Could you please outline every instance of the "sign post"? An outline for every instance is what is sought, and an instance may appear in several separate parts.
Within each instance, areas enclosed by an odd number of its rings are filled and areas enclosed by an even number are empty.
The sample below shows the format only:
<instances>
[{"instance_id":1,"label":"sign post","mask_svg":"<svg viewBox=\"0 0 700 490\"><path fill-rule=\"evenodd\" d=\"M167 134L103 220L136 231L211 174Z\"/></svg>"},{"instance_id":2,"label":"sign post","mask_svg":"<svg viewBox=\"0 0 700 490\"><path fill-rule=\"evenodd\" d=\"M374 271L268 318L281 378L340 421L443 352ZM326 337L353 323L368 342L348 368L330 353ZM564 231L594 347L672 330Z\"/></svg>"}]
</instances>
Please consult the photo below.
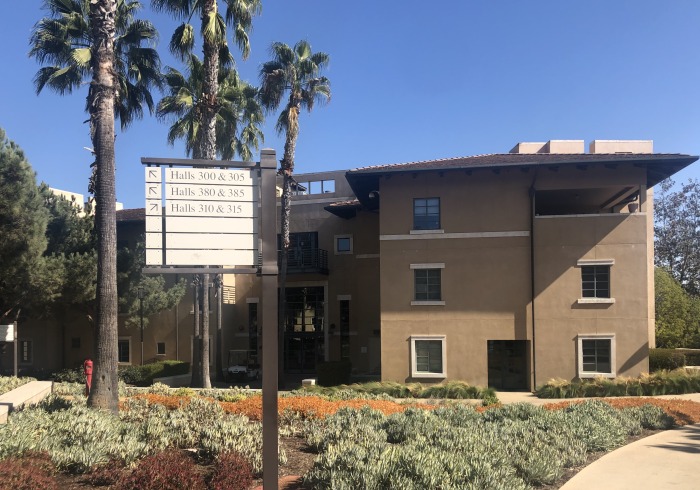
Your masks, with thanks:
<instances>
[{"instance_id":1,"label":"sign post","mask_svg":"<svg viewBox=\"0 0 700 490\"><path fill-rule=\"evenodd\" d=\"M263 426L263 487L267 490L276 490L278 486L278 316L276 220L276 155L274 150L262 149L260 163L201 160L148 158L140 159L146 167L146 266L143 273L210 274L256 274L261 277L262 287Z\"/></svg>"}]
</instances>

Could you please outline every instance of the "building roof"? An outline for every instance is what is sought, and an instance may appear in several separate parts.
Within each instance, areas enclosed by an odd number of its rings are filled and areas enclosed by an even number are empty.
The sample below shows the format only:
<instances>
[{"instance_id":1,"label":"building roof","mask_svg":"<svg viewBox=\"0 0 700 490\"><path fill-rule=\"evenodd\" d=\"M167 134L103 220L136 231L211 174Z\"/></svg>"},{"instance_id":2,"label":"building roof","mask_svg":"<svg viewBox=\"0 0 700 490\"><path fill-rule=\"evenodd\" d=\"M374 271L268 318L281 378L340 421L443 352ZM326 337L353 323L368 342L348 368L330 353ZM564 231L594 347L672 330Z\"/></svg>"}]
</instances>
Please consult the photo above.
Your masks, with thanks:
<instances>
[{"instance_id":1,"label":"building roof","mask_svg":"<svg viewBox=\"0 0 700 490\"><path fill-rule=\"evenodd\" d=\"M359 200L354 199L352 200L340 201L332 203L329 205L324 207L324 211L325 210L341 218L348 219L356 216L357 211L363 207Z\"/></svg>"},{"instance_id":2,"label":"building roof","mask_svg":"<svg viewBox=\"0 0 700 490\"><path fill-rule=\"evenodd\" d=\"M395 173L462 170L471 171L482 169L520 168L526 170L537 167L552 168L562 166L573 166L584 169L589 165L614 165L627 164L647 168L647 186L651 187L696 161L698 156L681 154L639 153L616 153L612 154L596 153L561 154L540 153L534 154L506 153L508 154L491 154L392 164L370 166L353 169L346 173L347 180L361 203L371 209L378 206L377 199L372 199L372 192L379 190L379 176Z\"/></svg>"},{"instance_id":3,"label":"building roof","mask_svg":"<svg viewBox=\"0 0 700 490\"><path fill-rule=\"evenodd\" d=\"M125 209L116 211L116 221L118 222L145 221L145 208L136 208L134 209Z\"/></svg>"}]
</instances>

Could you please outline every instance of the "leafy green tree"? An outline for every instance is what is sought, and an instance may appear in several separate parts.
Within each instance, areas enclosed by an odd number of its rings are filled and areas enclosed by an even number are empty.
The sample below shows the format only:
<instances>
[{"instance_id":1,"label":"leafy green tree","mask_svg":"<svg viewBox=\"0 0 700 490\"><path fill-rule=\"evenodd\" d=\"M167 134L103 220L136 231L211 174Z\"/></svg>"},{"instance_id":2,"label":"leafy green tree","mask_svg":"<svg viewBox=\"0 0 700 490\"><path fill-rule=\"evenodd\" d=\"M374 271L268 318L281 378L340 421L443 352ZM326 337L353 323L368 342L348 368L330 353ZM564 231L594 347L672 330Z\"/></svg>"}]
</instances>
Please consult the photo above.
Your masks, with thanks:
<instances>
[{"instance_id":1,"label":"leafy green tree","mask_svg":"<svg viewBox=\"0 0 700 490\"><path fill-rule=\"evenodd\" d=\"M216 124L216 145L217 153L222 159L231 160L237 155L246 162L253 159L253 149L257 151L264 138L260 126L264 121L262 109L257 98L257 89L241 80L234 68L223 66L219 69L218 98L219 103ZM195 55L190 55L187 62L187 77L174 68L167 67L164 77L166 85L167 95L158 103L156 115L163 120L173 120L168 133L168 143L172 145L177 139L184 140L187 155L193 155L200 131L199 117L203 91L203 64Z\"/></svg>"},{"instance_id":2,"label":"leafy green tree","mask_svg":"<svg viewBox=\"0 0 700 490\"><path fill-rule=\"evenodd\" d=\"M232 27L234 40L241 50L244 60L248 57L250 50L248 33L252 26L252 18L261 11L261 0L223 0L226 7L225 18L219 12L219 4L217 0L152 0L155 9L165 11L184 21L175 31L171 39L170 50L185 61L192 54L195 43L194 27L189 23L195 14L199 15L201 22L200 32L203 40L202 79L202 90L198 105L197 121L199 129L196 133L192 152L195 159L215 160L216 156L216 125L220 102L218 98L219 67L234 62L228 47L226 30L227 26ZM204 314L202 320L201 332L194 332L198 342L197 353L193 356L192 377L193 384L204 387L210 387L209 363L201 361L209 359L209 314ZM209 274L204 274L202 280L202 303L209 305Z\"/></svg>"},{"instance_id":3,"label":"leafy green tree","mask_svg":"<svg viewBox=\"0 0 700 490\"><path fill-rule=\"evenodd\" d=\"M270 111L277 110L287 95L287 100L277 120L276 128L279 134L285 133L284 155L280 165L280 172L283 178L283 186L281 200L281 226L282 248L279 279L280 287L279 326L280 345L284 345L283 340L284 325L286 316L286 284L288 257L290 242L289 233L291 206L291 187L297 138L299 133L299 115L301 110L305 109L311 112L316 103L323 103L329 101L331 96L330 81L324 76L319 75L327 66L330 59L328 54L321 52L312 53L310 44L306 41L300 41L292 48L280 42L273 43L271 47L272 60L264 63L260 71L261 84L260 97L263 106ZM280 348L279 378L280 385L284 385L282 353Z\"/></svg>"},{"instance_id":4,"label":"leafy green tree","mask_svg":"<svg viewBox=\"0 0 700 490\"><path fill-rule=\"evenodd\" d=\"M140 326L140 302L138 296L138 288L142 286L144 293L143 305L144 315L144 326L148 326L148 317L174 307L180 302L186 292L187 282L184 278L170 287L166 287L166 282L162 275L154 276L143 275L141 271L145 265L145 248L142 240L135 249L123 248L118 251L118 275L119 305L120 313L126 316L125 325L129 328Z\"/></svg>"},{"instance_id":5,"label":"leafy green tree","mask_svg":"<svg viewBox=\"0 0 700 490\"><path fill-rule=\"evenodd\" d=\"M656 196L654 208L655 220L655 261L656 265L665 269L681 284L686 291L694 295L700 294L700 181L691 179L677 190L673 190L675 182L669 179L662 183L661 192Z\"/></svg>"},{"instance_id":6,"label":"leafy green tree","mask_svg":"<svg viewBox=\"0 0 700 490\"><path fill-rule=\"evenodd\" d=\"M45 232L48 221L48 213L43 204L42 197L36 184L35 174L19 146L7 138L4 130L0 129L0 318L0 322L15 320L20 310L36 298L37 290L36 285L41 283L44 264L42 257L47 245Z\"/></svg>"},{"instance_id":7,"label":"leafy green tree","mask_svg":"<svg viewBox=\"0 0 700 490\"><path fill-rule=\"evenodd\" d=\"M677 280L665 269L657 267L655 273L656 347L670 348L687 347L700 347L700 298L688 294Z\"/></svg>"}]
</instances>

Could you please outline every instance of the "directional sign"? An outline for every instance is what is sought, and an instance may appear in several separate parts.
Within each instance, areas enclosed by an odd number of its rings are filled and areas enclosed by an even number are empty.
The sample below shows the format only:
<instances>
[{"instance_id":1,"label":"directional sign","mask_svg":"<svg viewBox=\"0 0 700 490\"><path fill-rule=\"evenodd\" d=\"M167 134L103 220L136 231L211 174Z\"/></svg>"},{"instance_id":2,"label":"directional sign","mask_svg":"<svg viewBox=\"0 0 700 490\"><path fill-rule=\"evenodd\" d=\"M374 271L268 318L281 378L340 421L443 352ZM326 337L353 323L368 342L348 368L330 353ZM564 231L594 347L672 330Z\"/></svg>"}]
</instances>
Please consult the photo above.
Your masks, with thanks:
<instances>
[{"instance_id":1,"label":"directional sign","mask_svg":"<svg viewBox=\"0 0 700 490\"><path fill-rule=\"evenodd\" d=\"M166 184L180 184L185 183L198 184L239 185L252 186L257 185L257 178L254 178L253 170L249 169L221 169L169 168L165 170Z\"/></svg>"},{"instance_id":2,"label":"directional sign","mask_svg":"<svg viewBox=\"0 0 700 490\"><path fill-rule=\"evenodd\" d=\"M156 216L160 218L162 215L162 205L160 200L146 199L146 216ZM147 224L148 226L148 221ZM152 230L155 231L157 230Z\"/></svg>"},{"instance_id":3,"label":"directional sign","mask_svg":"<svg viewBox=\"0 0 700 490\"><path fill-rule=\"evenodd\" d=\"M161 184L155 183L146 183L146 199L156 199L160 200L162 198L162 194L161 190L162 188Z\"/></svg>"},{"instance_id":4,"label":"directional sign","mask_svg":"<svg viewBox=\"0 0 700 490\"><path fill-rule=\"evenodd\" d=\"M245 217L252 218L256 216L257 206L251 202L226 202L228 201L216 202L181 200L177 201L167 201L165 213L166 217L173 216L199 216L222 217Z\"/></svg>"},{"instance_id":5,"label":"directional sign","mask_svg":"<svg viewBox=\"0 0 700 490\"><path fill-rule=\"evenodd\" d=\"M199 233L166 233L165 243L167 250L178 249L184 249L213 248L229 250L255 250L257 243L257 236L250 234L233 234Z\"/></svg>"},{"instance_id":6,"label":"directional sign","mask_svg":"<svg viewBox=\"0 0 700 490\"><path fill-rule=\"evenodd\" d=\"M162 183L162 170L158 167L146 167L145 170L145 183Z\"/></svg>"},{"instance_id":7,"label":"directional sign","mask_svg":"<svg viewBox=\"0 0 700 490\"><path fill-rule=\"evenodd\" d=\"M245 201L250 202L258 200L257 191L257 187L233 185L208 185L186 184L169 184L166 188L166 200L196 200L219 201Z\"/></svg>"},{"instance_id":8,"label":"directional sign","mask_svg":"<svg viewBox=\"0 0 700 490\"><path fill-rule=\"evenodd\" d=\"M223 218L213 217L187 217L171 216L167 218L167 232L186 233L190 232L209 233L258 233L258 219L227 217ZM149 225L147 216L147 229L151 231L161 231L161 229L156 230L155 227L160 226L161 220L156 223Z\"/></svg>"},{"instance_id":9,"label":"directional sign","mask_svg":"<svg viewBox=\"0 0 700 490\"><path fill-rule=\"evenodd\" d=\"M257 252L252 250L235 251L229 250L167 250L166 257L166 265L210 265L214 264L226 266L242 265L252 265L257 263Z\"/></svg>"}]
</instances>

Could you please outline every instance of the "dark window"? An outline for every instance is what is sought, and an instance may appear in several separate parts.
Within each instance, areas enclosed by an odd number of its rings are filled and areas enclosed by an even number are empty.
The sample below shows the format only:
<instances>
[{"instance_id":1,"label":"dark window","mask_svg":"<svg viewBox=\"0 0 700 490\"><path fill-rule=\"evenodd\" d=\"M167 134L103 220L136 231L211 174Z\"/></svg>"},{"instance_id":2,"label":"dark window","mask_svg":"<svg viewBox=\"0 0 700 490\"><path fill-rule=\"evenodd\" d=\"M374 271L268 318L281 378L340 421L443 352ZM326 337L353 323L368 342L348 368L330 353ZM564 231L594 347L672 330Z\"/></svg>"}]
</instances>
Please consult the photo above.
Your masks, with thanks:
<instances>
[{"instance_id":1,"label":"dark window","mask_svg":"<svg viewBox=\"0 0 700 490\"><path fill-rule=\"evenodd\" d=\"M350 300L339 300L340 326L341 359L350 359Z\"/></svg>"},{"instance_id":2,"label":"dark window","mask_svg":"<svg viewBox=\"0 0 700 490\"><path fill-rule=\"evenodd\" d=\"M33 346L31 340L19 340L19 363L33 363Z\"/></svg>"},{"instance_id":3,"label":"dark window","mask_svg":"<svg viewBox=\"0 0 700 490\"><path fill-rule=\"evenodd\" d=\"M157 355L165 355L166 353L166 346L165 342L158 342L157 345Z\"/></svg>"},{"instance_id":4,"label":"dark window","mask_svg":"<svg viewBox=\"0 0 700 490\"><path fill-rule=\"evenodd\" d=\"M414 269L415 289L415 301L441 301L441 269Z\"/></svg>"},{"instance_id":5,"label":"dark window","mask_svg":"<svg viewBox=\"0 0 700 490\"><path fill-rule=\"evenodd\" d=\"M130 343L128 339L118 339L118 363L130 363Z\"/></svg>"},{"instance_id":6,"label":"dark window","mask_svg":"<svg viewBox=\"0 0 700 490\"><path fill-rule=\"evenodd\" d=\"M351 252L351 238L349 237L337 237L336 240L336 244L337 252L341 253L342 252Z\"/></svg>"},{"instance_id":7,"label":"dark window","mask_svg":"<svg viewBox=\"0 0 700 490\"><path fill-rule=\"evenodd\" d=\"M440 198L416 198L414 201L414 207L413 211L414 217L414 224L413 229L418 230L423 230L440 229Z\"/></svg>"},{"instance_id":8,"label":"dark window","mask_svg":"<svg viewBox=\"0 0 700 490\"><path fill-rule=\"evenodd\" d=\"M77 349L79 349L81 346L81 338L79 337L75 337L71 338L71 347Z\"/></svg>"},{"instance_id":9,"label":"dark window","mask_svg":"<svg viewBox=\"0 0 700 490\"><path fill-rule=\"evenodd\" d=\"M582 266L582 298L610 298L610 265L591 265L589 266Z\"/></svg>"},{"instance_id":10,"label":"dark window","mask_svg":"<svg viewBox=\"0 0 700 490\"><path fill-rule=\"evenodd\" d=\"M581 342L583 371L587 373L612 373L611 356L611 339L582 339Z\"/></svg>"},{"instance_id":11,"label":"dark window","mask_svg":"<svg viewBox=\"0 0 700 490\"><path fill-rule=\"evenodd\" d=\"M250 351L257 355L258 345L258 303L248 303L249 343L248 347Z\"/></svg>"},{"instance_id":12,"label":"dark window","mask_svg":"<svg viewBox=\"0 0 700 490\"><path fill-rule=\"evenodd\" d=\"M420 373L443 373L443 361L442 356L443 344L443 340L415 340L415 353L416 371Z\"/></svg>"}]
</instances>

